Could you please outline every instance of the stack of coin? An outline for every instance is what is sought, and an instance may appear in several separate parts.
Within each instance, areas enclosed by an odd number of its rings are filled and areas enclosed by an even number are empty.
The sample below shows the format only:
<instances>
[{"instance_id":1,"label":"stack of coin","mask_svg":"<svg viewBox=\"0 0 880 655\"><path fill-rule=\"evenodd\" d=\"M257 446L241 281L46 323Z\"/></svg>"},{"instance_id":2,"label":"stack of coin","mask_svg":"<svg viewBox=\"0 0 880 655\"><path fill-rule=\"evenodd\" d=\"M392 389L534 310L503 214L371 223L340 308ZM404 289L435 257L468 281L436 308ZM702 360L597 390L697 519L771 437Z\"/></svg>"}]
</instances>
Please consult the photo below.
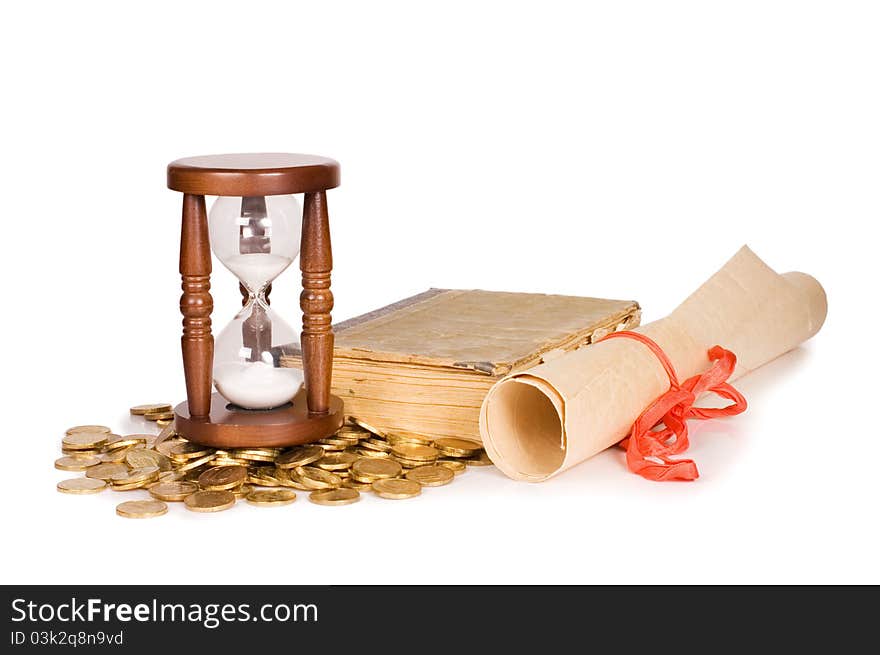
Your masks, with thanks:
<instances>
[{"instance_id":1,"label":"stack of coin","mask_svg":"<svg viewBox=\"0 0 880 655\"><path fill-rule=\"evenodd\" d=\"M130 408L130 415L141 416L148 418L156 414L164 414L172 411L172 405L164 403L156 403L152 404L147 404L137 405Z\"/></svg>"},{"instance_id":2,"label":"stack of coin","mask_svg":"<svg viewBox=\"0 0 880 655\"><path fill-rule=\"evenodd\" d=\"M98 425L73 426L67 430L62 440L62 453L69 456L78 457L90 457L99 454L107 443L115 437L109 427Z\"/></svg>"},{"instance_id":3,"label":"stack of coin","mask_svg":"<svg viewBox=\"0 0 880 655\"><path fill-rule=\"evenodd\" d=\"M156 425L163 429L173 423L174 415L172 405L165 403L154 403L150 404L137 405L130 408L130 413L135 416L139 416L149 421L156 423Z\"/></svg>"},{"instance_id":4,"label":"stack of coin","mask_svg":"<svg viewBox=\"0 0 880 655\"><path fill-rule=\"evenodd\" d=\"M391 453L391 457L406 468L413 468L433 463L439 458L440 452L432 446L408 442L399 442L392 446Z\"/></svg>"},{"instance_id":5,"label":"stack of coin","mask_svg":"<svg viewBox=\"0 0 880 655\"><path fill-rule=\"evenodd\" d=\"M369 438L360 442L354 450L355 454L366 457L381 458L386 458L390 457L391 445L387 442L378 438Z\"/></svg>"},{"instance_id":6,"label":"stack of coin","mask_svg":"<svg viewBox=\"0 0 880 655\"><path fill-rule=\"evenodd\" d=\"M296 500L296 490L309 492L312 503L333 506L355 503L366 490L381 498L400 499L418 497L424 487L445 486L468 467L492 465L480 443L465 439L435 438L414 432L381 430L358 418L352 418L335 434L308 445L286 448L256 448L216 449L190 442L175 434L172 424L164 426L159 434L114 435L108 426L87 425L68 428L62 440L63 456L54 462L58 470L84 472L84 477L60 482L57 489L63 493L83 494L100 492L109 486L113 491L147 490L154 500L128 501L117 508L119 516L143 518L165 514L168 502L182 502L189 511L216 512L234 507L237 498L262 507L286 505ZM132 406L131 413L148 419L171 411L168 404Z\"/></svg>"},{"instance_id":7,"label":"stack of coin","mask_svg":"<svg viewBox=\"0 0 880 655\"><path fill-rule=\"evenodd\" d=\"M230 457L234 459L244 460L248 462L269 463L273 463L282 450L278 448L248 448L246 449L235 449L230 452Z\"/></svg>"}]
</instances>

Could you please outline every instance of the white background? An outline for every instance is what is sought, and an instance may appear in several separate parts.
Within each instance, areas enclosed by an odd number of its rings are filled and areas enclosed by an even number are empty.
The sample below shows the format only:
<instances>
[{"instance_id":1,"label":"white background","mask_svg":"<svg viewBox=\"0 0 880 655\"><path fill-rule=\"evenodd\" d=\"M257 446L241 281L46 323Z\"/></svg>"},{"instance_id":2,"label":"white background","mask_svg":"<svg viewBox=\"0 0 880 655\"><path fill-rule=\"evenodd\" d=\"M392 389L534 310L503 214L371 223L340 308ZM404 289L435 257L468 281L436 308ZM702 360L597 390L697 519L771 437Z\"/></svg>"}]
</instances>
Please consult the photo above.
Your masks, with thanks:
<instances>
[{"instance_id":1,"label":"white background","mask_svg":"<svg viewBox=\"0 0 880 655\"><path fill-rule=\"evenodd\" d=\"M880 582L877 463L877 224L880 205L880 16L875 2L798 2L436 3L149 2L141 4L84 2L14 3L2 9L2 195L3 356L2 583L317 583ZM136 522L115 516L114 505L138 494L61 495L54 485L69 474L53 469L64 428L77 423L107 423L119 432L144 430L126 419L130 404L183 399L177 257L181 195L165 188L165 164L186 155L264 150L322 153L342 163L343 185L330 193L337 321L435 286L560 293L638 299L646 321L665 315L746 242L776 270L806 270L824 283L831 308L825 327L813 341L739 382L751 405L745 416L693 426L692 454L703 476L695 483L652 483L626 472L621 451L609 451L544 484L511 482L494 469L469 470L452 485L403 503L370 497L348 508L317 507L305 499L278 510L240 505L220 515L194 515L176 504L164 518ZM215 262L215 329L232 317L239 301L235 279ZM299 274L293 269L276 284L272 305L297 324Z\"/></svg>"}]
</instances>

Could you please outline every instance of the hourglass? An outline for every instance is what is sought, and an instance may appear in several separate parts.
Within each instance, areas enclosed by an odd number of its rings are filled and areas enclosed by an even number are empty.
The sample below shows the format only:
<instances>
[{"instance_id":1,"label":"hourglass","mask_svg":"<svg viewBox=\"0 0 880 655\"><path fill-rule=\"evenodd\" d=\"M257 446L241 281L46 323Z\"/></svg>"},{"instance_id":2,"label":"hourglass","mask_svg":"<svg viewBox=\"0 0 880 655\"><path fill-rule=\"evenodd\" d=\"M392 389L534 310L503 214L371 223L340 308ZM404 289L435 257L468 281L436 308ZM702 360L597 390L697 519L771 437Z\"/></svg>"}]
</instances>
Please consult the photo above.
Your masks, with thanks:
<instances>
[{"instance_id":1,"label":"hourglass","mask_svg":"<svg viewBox=\"0 0 880 655\"><path fill-rule=\"evenodd\" d=\"M180 435L192 441L214 447L272 447L300 444L332 435L343 423L342 401L330 394L333 337L330 313L334 302L329 283L332 265L326 191L339 185L339 165L329 158L295 154L240 154L193 157L172 162L167 169L168 187L184 193L180 255L183 294L180 301L183 324L182 347L187 400L175 408L175 428ZM295 340L295 331L270 307L271 284L299 255L302 274L300 304L303 314L301 340L303 370L281 366L281 346ZM219 261L237 277L244 300L242 309L214 341L211 328L213 301L210 292L211 248ZM206 210L205 195L217 196L209 214ZM304 193L302 211L294 194Z\"/></svg>"}]
</instances>

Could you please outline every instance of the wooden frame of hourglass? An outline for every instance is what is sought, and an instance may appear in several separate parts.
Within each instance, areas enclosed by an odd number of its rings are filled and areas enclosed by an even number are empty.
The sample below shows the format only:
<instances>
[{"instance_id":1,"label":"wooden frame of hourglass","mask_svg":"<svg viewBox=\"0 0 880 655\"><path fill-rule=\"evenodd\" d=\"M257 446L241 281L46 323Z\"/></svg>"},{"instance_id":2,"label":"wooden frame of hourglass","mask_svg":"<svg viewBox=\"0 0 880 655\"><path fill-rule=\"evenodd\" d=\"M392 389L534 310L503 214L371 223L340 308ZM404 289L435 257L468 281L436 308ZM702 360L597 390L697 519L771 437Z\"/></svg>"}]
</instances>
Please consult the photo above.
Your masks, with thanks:
<instances>
[{"instance_id":1,"label":"wooden frame of hourglass","mask_svg":"<svg viewBox=\"0 0 880 655\"><path fill-rule=\"evenodd\" d=\"M184 193L180 250L180 270L183 293L179 302L183 320L182 348L187 400L175 408L175 430L187 439L212 447L277 447L305 443L334 434L343 423L343 401L330 394L332 358L334 338L331 323L333 297L330 287L332 261L326 191L339 186L340 174L337 161L311 155L267 153L216 155L179 159L167 166L167 187ZM299 299L303 315L301 339L304 387L289 404L272 410L244 410L231 405L218 393L211 393L214 344L211 328L213 301L210 291L211 254L205 196L265 196L304 193L300 258L303 290Z\"/></svg>"}]
</instances>

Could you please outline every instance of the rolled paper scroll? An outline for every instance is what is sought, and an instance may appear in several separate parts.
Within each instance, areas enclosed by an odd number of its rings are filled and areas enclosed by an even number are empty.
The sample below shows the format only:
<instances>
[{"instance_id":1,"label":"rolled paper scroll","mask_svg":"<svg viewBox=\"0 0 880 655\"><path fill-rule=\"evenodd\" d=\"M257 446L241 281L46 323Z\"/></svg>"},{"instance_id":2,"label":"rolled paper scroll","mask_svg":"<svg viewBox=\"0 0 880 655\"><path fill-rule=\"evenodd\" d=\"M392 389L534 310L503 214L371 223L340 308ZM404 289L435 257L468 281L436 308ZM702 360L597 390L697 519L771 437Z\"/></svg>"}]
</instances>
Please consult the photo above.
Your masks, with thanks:
<instances>
[{"instance_id":1,"label":"rolled paper scroll","mask_svg":"<svg viewBox=\"0 0 880 655\"><path fill-rule=\"evenodd\" d=\"M514 480L542 481L623 440L640 414L669 388L670 382L662 364L652 351L634 339L609 339L560 356L528 370L505 377L491 388L480 409L480 432L487 454L499 469ZM705 372L710 365L708 350L718 345L736 354L737 363L729 382L780 356L819 332L827 312L826 296L820 284L812 276L795 272L778 275L748 248L744 247L669 316L633 330L650 338L665 352L681 380Z\"/></svg>"}]
</instances>

